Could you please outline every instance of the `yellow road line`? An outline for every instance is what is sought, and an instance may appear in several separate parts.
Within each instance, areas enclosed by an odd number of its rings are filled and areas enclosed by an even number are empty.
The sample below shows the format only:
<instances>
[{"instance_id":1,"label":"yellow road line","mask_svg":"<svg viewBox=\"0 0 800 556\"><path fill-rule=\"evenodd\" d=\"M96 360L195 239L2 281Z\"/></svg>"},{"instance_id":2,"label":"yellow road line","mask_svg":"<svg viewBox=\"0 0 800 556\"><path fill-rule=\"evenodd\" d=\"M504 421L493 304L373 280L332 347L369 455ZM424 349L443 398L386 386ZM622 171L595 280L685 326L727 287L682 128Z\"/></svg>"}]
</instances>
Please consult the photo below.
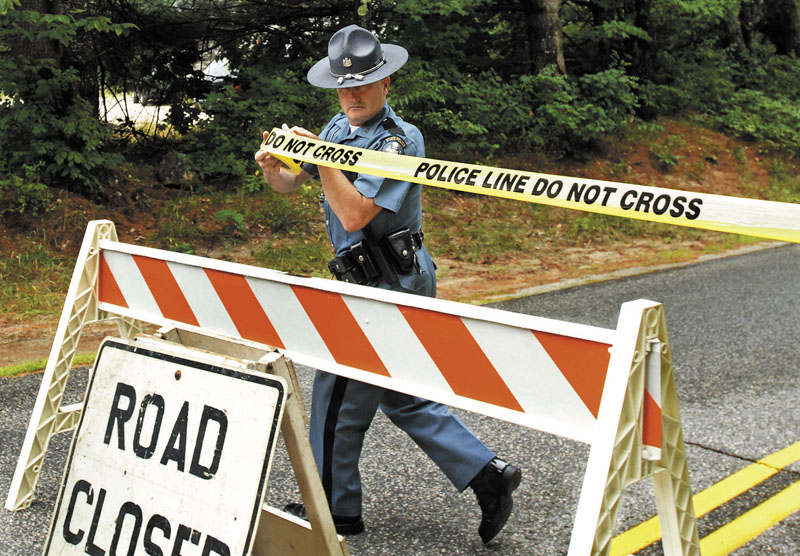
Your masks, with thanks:
<instances>
[{"instance_id":1,"label":"yellow road line","mask_svg":"<svg viewBox=\"0 0 800 556\"><path fill-rule=\"evenodd\" d=\"M704 538L700 542L701 553L705 556L723 556L728 554L747 543L758 535L800 508L800 480L756 507L716 530Z\"/></svg>"},{"instance_id":2,"label":"yellow road line","mask_svg":"<svg viewBox=\"0 0 800 556\"><path fill-rule=\"evenodd\" d=\"M800 459L800 440L794 444L762 459L748 466L715 484L693 497L696 518L704 515L774 475L782 469ZM634 553L651 544L661 538L660 526L657 516L642 523L615 537L611 544L609 556L626 556Z\"/></svg>"}]
</instances>

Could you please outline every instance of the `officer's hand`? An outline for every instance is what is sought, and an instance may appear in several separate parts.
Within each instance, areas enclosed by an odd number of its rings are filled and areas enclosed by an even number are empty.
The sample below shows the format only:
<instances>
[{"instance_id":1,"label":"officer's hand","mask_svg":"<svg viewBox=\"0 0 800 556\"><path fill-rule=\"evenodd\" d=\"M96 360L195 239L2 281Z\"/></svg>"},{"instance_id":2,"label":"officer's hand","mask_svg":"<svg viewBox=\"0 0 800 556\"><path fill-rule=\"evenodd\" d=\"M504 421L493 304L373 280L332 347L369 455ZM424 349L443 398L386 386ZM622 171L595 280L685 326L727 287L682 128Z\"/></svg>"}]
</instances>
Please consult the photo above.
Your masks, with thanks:
<instances>
[{"instance_id":1,"label":"officer's hand","mask_svg":"<svg viewBox=\"0 0 800 556\"><path fill-rule=\"evenodd\" d=\"M289 131L295 134L317 140L319 140L319 137L306 129L298 126L295 126L290 129L286 124L283 124L282 129Z\"/></svg>"},{"instance_id":2,"label":"officer's hand","mask_svg":"<svg viewBox=\"0 0 800 556\"><path fill-rule=\"evenodd\" d=\"M265 150L260 150L255 153L254 158L265 174L274 174L279 173L281 168L285 166L280 160L274 157ZM263 139L266 140L270 132L264 130L263 135Z\"/></svg>"}]
</instances>

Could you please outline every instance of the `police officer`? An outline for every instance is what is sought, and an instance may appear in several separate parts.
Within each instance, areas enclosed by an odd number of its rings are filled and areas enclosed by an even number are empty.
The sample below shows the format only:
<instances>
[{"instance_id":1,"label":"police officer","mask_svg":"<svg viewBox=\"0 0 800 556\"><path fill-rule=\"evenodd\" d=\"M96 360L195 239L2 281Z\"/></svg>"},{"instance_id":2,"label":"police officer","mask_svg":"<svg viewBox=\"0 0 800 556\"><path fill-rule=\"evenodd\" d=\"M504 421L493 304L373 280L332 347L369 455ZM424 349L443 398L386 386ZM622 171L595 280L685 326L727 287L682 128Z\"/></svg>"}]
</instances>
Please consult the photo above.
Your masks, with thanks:
<instances>
[{"instance_id":1,"label":"police officer","mask_svg":"<svg viewBox=\"0 0 800 556\"><path fill-rule=\"evenodd\" d=\"M361 483L358 464L364 436L378 408L413 439L440 468L459 491L471 486L476 495L482 514L478 532L486 544L504 527L512 508L512 493L521 481L520 469L498 458L444 405L320 371L315 374L310 423L310 442L338 533L355 535L363 531ZM290 192L314 177L322 182L326 227L337 257L328 266L337 278L366 285L436 297L435 266L421 238L421 185L306 163L298 176L287 171L279 160L260 150L255 156L267 183L277 192ZM374 34L353 24L338 31L329 39L328 56L314 65L306 76L313 86L336 89L342 111L331 119L318 137L299 126L289 129L295 134L340 144L414 156L424 156L424 139L417 128L399 118L386 101L393 73L408 61L408 53L401 45L381 44ZM303 504L289 504L285 510L306 518Z\"/></svg>"}]
</instances>

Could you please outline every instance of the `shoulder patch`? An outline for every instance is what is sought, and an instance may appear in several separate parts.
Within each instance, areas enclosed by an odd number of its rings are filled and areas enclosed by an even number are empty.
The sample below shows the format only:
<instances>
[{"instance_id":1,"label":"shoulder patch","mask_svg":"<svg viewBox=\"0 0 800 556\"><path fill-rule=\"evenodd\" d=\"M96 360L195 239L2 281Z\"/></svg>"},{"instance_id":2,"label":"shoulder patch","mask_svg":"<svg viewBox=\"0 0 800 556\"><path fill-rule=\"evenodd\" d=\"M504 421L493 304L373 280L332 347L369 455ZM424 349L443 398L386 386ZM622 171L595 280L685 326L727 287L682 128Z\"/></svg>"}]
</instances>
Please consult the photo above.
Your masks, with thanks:
<instances>
[{"instance_id":1,"label":"shoulder patch","mask_svg":"<svg viewBox=\"0 0 800 556\"><path fill-rule=\"evenodd\" d=\"M383 139L381 150L385 152L397 154L403 154L407 146L406 142L404 138L398 135L393 135Z\"/></svg>"}]
</instances>

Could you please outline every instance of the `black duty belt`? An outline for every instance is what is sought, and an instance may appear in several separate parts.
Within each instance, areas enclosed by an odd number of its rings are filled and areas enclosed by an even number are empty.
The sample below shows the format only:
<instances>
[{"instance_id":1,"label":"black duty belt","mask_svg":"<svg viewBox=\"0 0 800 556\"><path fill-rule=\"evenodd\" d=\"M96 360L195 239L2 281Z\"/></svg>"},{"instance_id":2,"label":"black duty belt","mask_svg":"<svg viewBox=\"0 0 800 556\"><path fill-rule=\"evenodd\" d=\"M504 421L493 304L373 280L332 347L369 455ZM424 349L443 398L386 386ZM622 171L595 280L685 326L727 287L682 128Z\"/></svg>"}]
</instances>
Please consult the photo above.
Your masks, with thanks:
<instances>
[{"instance_id":1,"label":"black duty belt","mask_svg":"<svg viewBox=\"0 0 800 556\"><path fill-rule=\"evenodd\" d=\"M398 283L398 275L410 274L412 271L421 272L415 253L422 247L424 237L422 232L411 233L407 228L401 228L376 239L367 226L364 231L364 238L329 262L328 266L330 271L338 280L365 285L383 278L392 286Z\"/></svg>"}]
</instances>

